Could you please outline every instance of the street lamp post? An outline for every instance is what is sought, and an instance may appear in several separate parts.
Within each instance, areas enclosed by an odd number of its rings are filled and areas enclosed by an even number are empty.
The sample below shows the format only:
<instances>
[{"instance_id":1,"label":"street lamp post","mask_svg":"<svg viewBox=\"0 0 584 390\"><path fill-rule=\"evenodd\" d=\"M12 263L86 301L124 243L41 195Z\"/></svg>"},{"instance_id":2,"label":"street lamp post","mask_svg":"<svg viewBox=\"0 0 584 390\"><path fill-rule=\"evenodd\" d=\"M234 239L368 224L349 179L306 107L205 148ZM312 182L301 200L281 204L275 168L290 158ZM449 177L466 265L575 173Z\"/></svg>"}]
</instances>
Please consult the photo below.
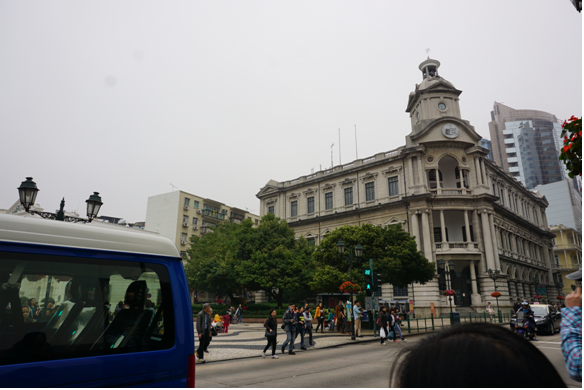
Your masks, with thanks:
<instances>
[{"instance_id":1,"label":"street lamp post","mask_svg":"<svg viewBox=\"0 0 584 390\"><path fill-rule=\"evenodd\" d=\"M348 253L348 256L343 256L345 249L345 245L341 238L337 244L337 248L338 252L341 256L341 259L345 259L349 260L350 268L350 281L352 284L352 264L354 259L350 250ZM358 260L362 255L363 249L361 245L357 244L354 249L355 256ZM353 318L351 329L351 340L355 340L355 319ZM353 310L354 303L353 300L353 291L351 288L350 294L351 310ZM351 315L351 317L354 317L354 313L346 313Z\"/></svg>"},{"instance_id":2,"label":"street lamp post","mask_svg":"<svg viewBox=\"0 0 584 390\"><path fill-rule=\"evenodd\" d=\"M65 221L64 207L65 203L65 199L63 198L60 204L60 208L56 214L45 212L38 212L30 209L34 204L39 190L32 177L27 177L25 181L18 187L20 203L24 208L27 213L36 214L46 219L53 219L63 221ZM86 201L87 205L87 211L88 223L98 216L97 215L103 203L98 192L94 192ZM86 221L73 217L67 217L67 221L72 222L84 222Z\"/></svg>"},{"instance_id":3,"label":"street lamp post","mask_svg":"<svg viewBox=\"0 0 584 390\"><path fill-rule=\"evenodd\" d=\"M440 260L438 263L439 268L444 270L445 272L445 277L448 291L452 289L450 273L454 270L455 265L453 261L449 261L447 264L444 260ZM450 306L450 312L451 322L453 318L452 303L452 296L449 296L448 298Z\"/></svg>"},{"instance_id":4,"label":"street lamp post","mask_svg":"<svg viewBox=\"0 0 584 390\"><path fill-rule=\"evenodd\" d=\"M500 274L500 271L498 270L492 271L494 270L490 269L488 271L489 276L494 282L495 293L496 291L497 293L497 285L496 281L498 278ZM499 308L498 295L496 298L497 305L497 309L499 322L501 322L501 313Z\"/></svg>"}]
</instances>

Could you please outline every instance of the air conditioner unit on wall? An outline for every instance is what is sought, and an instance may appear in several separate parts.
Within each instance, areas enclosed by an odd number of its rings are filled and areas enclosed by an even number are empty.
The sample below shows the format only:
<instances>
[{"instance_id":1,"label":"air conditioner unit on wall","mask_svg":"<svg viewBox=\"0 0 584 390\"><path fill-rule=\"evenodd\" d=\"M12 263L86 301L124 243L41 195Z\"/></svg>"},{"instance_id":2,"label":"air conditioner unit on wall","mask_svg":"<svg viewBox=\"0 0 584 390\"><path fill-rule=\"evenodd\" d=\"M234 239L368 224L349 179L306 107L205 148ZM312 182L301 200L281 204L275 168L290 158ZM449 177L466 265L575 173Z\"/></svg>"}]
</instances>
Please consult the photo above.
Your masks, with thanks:
<instances>
[{"instance_id":1,"label":"air conditioner unit on wall","mask_svg":"<svg viewBox=\"0 0 584 390\"><path fill-rule=\"evenodd\" d=\"M183 227L188 227L188 225L189 227L188 222L183 222Z\"/></svg>"},{"instance_id":2,"label":"air conditioner unit on wall","mask_svg":"<svg viewBox=\"0 0 584 390\"><path fill-rule=\"evenodd\" d=\"M187 244L186 240L181 240L181 245L186 245Z\"/></svg>"},{"instance_id":3,"label":"air conditioner unit on wall","mask_svg":"<svg viewBox=\"0 0 584 390\"><path fill-rule=\"evenodd\" d=\"M202 214L202 211L201 210L197 210L197 214Z\"/></svg>"},{"instance_id":4,"label":"air conditioner unit on wall","mask_svg":"<svg viewBox=\"0 0 584 390\"><path fill-rule=\"evenodd\" d=\"M193 230L198 230L198 226L194 225L193 228Z\"/></svg>"},{"instance_id":5,"label":"air conditioner unit on wall","mask_svg":"<svg viewBox=\"0 0 584 390\"><path fill-rule=\"evenodd\" d=\"M188 205L184 205L184 210L189 210L190 207Z\"/></svg>"}]
</instances>

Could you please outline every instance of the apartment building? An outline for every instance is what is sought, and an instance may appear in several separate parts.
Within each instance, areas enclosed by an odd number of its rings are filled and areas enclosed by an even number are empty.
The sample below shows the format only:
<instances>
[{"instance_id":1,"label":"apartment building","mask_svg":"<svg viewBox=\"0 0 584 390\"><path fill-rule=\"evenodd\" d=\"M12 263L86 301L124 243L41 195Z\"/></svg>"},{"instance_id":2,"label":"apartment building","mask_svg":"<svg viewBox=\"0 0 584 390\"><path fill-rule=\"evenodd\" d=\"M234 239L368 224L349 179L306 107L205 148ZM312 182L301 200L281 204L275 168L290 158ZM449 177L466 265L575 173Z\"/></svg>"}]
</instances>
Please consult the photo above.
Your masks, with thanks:
<instances>
[{"instance_id":1,"label":"apartment building","mask_svg":"<svg viewBox=\"0 0 584 390\"><path fill-rule=\"evenodd\" d=\"M246 219L252 220L255 225L259 224L259 216L251 213L244 209L228 206L219 201L202 197L183 191L176 190L168 193L152 196L148 198L146 218L144 230L156 232L174 241L183 256L190 245L190 236L203 236L212 231L213 227L222 222L240 223Z\"/></svg>"}]
</instances>

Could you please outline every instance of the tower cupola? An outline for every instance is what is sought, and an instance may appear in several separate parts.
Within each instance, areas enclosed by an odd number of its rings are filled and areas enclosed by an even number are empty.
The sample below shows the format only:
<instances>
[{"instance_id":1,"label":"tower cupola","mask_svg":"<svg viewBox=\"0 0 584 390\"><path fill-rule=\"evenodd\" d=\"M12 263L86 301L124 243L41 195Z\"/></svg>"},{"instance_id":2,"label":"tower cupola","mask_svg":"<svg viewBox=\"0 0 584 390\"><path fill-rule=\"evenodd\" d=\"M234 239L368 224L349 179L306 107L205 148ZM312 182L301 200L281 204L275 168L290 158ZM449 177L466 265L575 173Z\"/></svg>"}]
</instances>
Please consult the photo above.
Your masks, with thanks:
<instances>
[{"instance_id":1,"label":"tower cupola","mask_svg":"<svg viewBox=\"0 0 584 390\"><path fill-rule=\"evenodd\" d=\"M438 60L430 59L428 56L427 60L423 61L419 66L419 68L422 72L423 76L423 79L432 78L436 76L438 76L438 68L440 67L440 63Z\"/></svg>"}]
</instances>

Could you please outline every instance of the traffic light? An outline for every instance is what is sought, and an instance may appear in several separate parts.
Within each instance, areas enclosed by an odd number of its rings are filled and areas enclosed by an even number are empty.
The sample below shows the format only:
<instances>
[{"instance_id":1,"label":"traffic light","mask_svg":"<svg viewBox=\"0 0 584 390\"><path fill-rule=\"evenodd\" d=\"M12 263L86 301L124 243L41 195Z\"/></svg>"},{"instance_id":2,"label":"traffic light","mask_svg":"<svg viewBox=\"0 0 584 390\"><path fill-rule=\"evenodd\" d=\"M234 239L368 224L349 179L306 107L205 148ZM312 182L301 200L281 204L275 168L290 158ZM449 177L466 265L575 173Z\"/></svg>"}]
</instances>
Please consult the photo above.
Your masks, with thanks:
<instances>
[{"instance_id":1,"label":"traffic light","mask_svg":"<svg viewBox=\"0 0 584 390\"><path fill-rule=\"evenodd\" d=\"M366 269L364 270L365 282L365 287L366 295L370 297L373 290L372 282L373 280L372 276L371 269Z\"/></svg>"}]
</instances>

